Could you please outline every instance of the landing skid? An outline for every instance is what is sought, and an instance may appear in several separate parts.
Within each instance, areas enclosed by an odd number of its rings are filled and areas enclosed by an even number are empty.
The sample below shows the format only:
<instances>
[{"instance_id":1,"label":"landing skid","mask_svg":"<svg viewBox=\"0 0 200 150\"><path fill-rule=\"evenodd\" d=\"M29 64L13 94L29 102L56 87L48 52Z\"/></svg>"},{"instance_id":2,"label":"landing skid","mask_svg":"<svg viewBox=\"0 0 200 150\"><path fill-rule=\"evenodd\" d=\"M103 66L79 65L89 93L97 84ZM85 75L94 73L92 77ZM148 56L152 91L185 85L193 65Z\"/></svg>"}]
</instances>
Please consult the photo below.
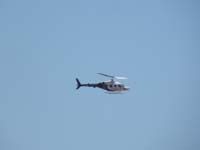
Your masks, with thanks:
<instances>
[{"instance_id":1,"label":"landing skid","mask_svg":"<svg viewBox=\"0 0 200 150\"><path fill-rule=\"evenodd\" d=\"M124 94L120 91L110 91L108 92L104 92L107 94Z\"/></svg>"}]
</instances>

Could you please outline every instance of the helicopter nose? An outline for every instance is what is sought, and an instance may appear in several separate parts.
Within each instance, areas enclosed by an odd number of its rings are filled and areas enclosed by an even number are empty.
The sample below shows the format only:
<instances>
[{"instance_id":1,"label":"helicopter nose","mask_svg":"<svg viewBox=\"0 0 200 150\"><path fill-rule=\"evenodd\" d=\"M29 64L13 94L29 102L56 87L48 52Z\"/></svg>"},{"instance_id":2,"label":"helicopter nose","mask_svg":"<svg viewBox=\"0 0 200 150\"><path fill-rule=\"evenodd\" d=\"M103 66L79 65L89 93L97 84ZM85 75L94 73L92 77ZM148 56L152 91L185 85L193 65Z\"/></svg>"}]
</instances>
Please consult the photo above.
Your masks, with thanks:
<instances>
[{"instance_id":1,"label":"helicopter nose","mask_svg":"<svg viewBox=\"0 0 200 150\"><path fill-rule=\"evenodd\" d=\"M131 88L129 87L124 87L124 90L127 91Z\"/></svg>"}]
</instances>

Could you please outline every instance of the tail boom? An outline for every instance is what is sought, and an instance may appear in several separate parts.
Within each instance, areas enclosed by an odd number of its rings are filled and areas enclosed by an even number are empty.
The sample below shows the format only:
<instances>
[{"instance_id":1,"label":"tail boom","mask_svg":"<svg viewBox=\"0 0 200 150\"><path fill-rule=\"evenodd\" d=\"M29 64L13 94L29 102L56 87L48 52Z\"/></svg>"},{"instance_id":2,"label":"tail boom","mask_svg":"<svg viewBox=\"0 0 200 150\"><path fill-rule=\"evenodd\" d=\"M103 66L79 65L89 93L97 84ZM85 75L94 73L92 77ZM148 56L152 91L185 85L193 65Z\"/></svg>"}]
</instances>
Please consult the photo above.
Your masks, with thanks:
<instances>
[{"instance_id":1,"label":"tail boom","mask_svg":"<svg viewBox=\"0 0 200 150\"><path fill-rule=\"evenodd\" d=\"M86 87L94 87L92 88L100 87L100 85L98 84L88 84L90 83L86 84L81 84L78 78L76 78L77 85L76 89L78 90L79 88L83 86Z\"/></svg>"}]
</instances>

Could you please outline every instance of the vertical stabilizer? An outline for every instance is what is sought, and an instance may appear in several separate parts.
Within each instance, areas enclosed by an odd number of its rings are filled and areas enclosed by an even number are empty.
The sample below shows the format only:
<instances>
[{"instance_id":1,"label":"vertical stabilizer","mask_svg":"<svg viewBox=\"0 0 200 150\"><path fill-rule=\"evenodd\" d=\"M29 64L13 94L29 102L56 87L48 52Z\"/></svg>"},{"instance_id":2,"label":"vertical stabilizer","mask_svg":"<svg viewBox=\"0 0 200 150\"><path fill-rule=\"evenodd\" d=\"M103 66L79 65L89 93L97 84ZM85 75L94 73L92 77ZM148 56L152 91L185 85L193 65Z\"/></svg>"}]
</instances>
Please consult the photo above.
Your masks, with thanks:
<instances>
[{"instance_id":1,"label":"vertical stabilizer","mask_svg":"<svg viewBox=\"0 0 200 150\"><path fill-rule=\"evenodd\" d=\"M81 86L81 84L78 78L76 78L77 86L76 90L77 89L78 90Z\"/></svg>"}]
</instances>

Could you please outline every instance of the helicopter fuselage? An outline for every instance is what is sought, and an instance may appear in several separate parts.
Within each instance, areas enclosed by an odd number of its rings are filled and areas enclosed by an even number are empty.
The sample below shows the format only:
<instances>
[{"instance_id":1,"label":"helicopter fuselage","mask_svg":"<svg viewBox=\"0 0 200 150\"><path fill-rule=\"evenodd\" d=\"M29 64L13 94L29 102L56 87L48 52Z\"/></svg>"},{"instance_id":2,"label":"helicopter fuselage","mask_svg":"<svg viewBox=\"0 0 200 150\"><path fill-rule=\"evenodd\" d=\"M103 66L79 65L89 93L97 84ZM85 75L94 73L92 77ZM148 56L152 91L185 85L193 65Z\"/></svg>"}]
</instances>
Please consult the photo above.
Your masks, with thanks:
<instances>
[{"instance_id":1,"label":"helicopter fuselage","mask_svg":"<svg viewBox=\"0 0 200 150\"><path fill-rule=\"evenodd\" d=\"M77 84L77 89L78 89L83 86L83 87L87 87L100 88L107 91L112 92L118 92L125 91L129 90L129 88L125 86L123 86L125 85L119 82L114 81L114 80L102 82L91 84L90 83L86 84L81 84L79 80L77 79L76 78Z\"/></svg>"}]
</instances>

